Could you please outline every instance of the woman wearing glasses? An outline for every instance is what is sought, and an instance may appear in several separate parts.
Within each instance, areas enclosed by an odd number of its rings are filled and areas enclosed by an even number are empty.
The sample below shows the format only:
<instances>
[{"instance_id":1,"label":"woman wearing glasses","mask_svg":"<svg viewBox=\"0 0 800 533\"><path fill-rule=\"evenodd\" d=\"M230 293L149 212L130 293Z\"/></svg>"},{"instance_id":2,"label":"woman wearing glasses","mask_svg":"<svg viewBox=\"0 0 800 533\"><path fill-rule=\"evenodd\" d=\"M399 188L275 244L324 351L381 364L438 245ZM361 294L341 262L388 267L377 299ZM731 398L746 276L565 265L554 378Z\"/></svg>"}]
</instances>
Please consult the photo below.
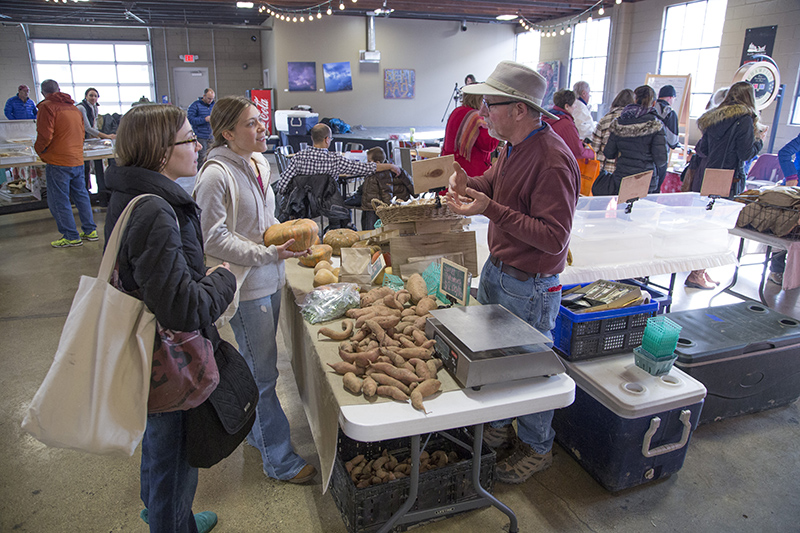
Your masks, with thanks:
<instances>
[{"instance_id":1,"label":"woman wearing glasses","mask_svg":"<svg viewBox=\"0 0 800 533\"><path fill-rule=\"evenodd\" d=\"M236 279L226 266L209 269L205 268L198 206L176 181L179 177L193 176L196 172L198 145L184 111L169 105L143 105L131 109L120 121L115 149L116 167L109 168L105 180L111 193L106 219L105 232L107 241L119 216L131 199L143 193L157 196L143 199L134 210L124 233L118 258L118 287L142 300L164 328L181 331L200 330L216 349L220 338L213 324L234 298ZM141 473L141 497L146 507L140 515L152 532L183 533L208 532L217 524L217 516L209 511L192 516L192 504L198 480L198 470L188 465L184 410L148 415L142 446Z\"/></svg>"},{"instance_id":2,"label":"woman wearing glasses","mask_svg":"<svg viewBox=\"0 0 800 533\"><path fill-rule=\"evenodd\" d=\"M205 250L210 261L228 261L237 277L239 288L239 304L230 321L237 343L253 374L261 395L256 410L256 422L247 438L249 443L261 451L264 472L268 477L300 484L312 479L317 470L295 453L290 441L290 428L275 391L278 376L276 333L282 288L285 282L284 259L306 255L309 251L295 252L288 249L293 239L280 246L263 246L263 235L267 228L279 222L275 217L275 195L270 185L270 167L262 154L266 149L266 128L259 118L259 112L252 102L242 97L230 96L218 100L209 116L214 138L207 160L199 174L194 193L203 212L202 223L205 236Z\"/></svg>"}]
</instances>

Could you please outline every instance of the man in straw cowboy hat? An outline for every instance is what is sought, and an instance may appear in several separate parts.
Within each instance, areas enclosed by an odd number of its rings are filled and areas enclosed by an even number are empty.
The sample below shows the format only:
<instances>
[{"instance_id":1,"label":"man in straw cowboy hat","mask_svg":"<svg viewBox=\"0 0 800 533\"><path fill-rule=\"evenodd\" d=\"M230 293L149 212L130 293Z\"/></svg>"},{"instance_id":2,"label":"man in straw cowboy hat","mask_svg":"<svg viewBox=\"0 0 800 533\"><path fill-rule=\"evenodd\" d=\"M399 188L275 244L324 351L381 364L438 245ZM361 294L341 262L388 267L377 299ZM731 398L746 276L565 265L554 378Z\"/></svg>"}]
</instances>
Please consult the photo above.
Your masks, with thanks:
<instances>
[{"instance_id":1,"label":"man in straw cowboy hat","mask_svg":"<svg viewBox=\"0 0 800 533\"><path fill-rule=\"evenodd\" d=\"M484 304L501 304L549 337L559 310L561 295L559 276L565 265L574 213L579 191L580 173L576 160L563 140L546 124L541 121L541 115L553 116L541 107L547 84L542 76L524 65L503 60L485 82L463 87L462 92L483 95L480 115L486 120L490 135L507 142L497 161L483 176L469 178L458 164L454 163L455 173L450 177L449 206L453 211L467 216L482 214L489 218L488 240L490 256L481 273L477 299ZM509 419L486 425L484 439L489 446L498 449L497 479L505 483L523 483L533 474L549 467L552 462L552 445L555 434L551 426L553 410L517 417L518 436Z\"/></svg>"}]
</instances>

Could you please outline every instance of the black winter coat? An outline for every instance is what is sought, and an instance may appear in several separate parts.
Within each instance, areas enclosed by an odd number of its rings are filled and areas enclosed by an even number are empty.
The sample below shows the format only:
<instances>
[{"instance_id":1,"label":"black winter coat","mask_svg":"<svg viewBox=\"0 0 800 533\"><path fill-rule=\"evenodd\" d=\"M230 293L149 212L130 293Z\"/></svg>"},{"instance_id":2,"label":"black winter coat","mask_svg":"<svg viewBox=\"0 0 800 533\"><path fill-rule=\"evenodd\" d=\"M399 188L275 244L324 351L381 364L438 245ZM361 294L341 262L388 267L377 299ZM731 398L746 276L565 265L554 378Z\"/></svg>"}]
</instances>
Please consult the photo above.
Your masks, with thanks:
<instances>
[{"instance_id":1,"label":"black winter coat","mask_svg":"<svg viewBox=\"0 0 800 533\"><path fill-rule=\"evenodd\" d=\"M623 178L635 174L652 170L653 174L650 184L650 193L657 192L658 180L658 169L668 163L668 153L663 124L652 107L642 115L637 117L640 107L634 104L626 107L622 113L610 126L610 137L603 151L606 159L616 159L616 166L613 176L615 194L617 194Z\"/></svg>"},{"instance_id":2,"label":"black winter coat","mask_svg":"<svg viewBox=\"0 0 800 533\"><path fill-rule=\"evenodd\" d=\"M744 163L756 156L763 146L763 141L755 135L755 118L748 107L738 104L714 108L699 117L697 124L703 134L696 147L697 153L703 157L704 168L725 169L734 169L734 177L730 193L730 198L744 191L745 180ZM692 191L699 192L703 181L696 176L692 181Z\"/></svg>"},{"instance_id":3,"label":"black winter coat","mask_svg":"<svg viewBox=\"0 0 800 533\"><path fill-rule=\"evenodd\" d=\"M206 276L202 234L199 217L200 210L191 197L177 184L159 173L135 167L110 167L106 174L106 186L111 192L105 223L106 243L118 218L131 199L141 194L154 194L161 198L149 198L140 202L133 212L123 236L118 257L120 280L124 289L142 299L148 308L164 328L182 331L202 330L205 337L211 339L216 350L219 337L213 324L232 301L236 287L236 278L230 271L221 268Z\"/></svg>"}]
</instances>

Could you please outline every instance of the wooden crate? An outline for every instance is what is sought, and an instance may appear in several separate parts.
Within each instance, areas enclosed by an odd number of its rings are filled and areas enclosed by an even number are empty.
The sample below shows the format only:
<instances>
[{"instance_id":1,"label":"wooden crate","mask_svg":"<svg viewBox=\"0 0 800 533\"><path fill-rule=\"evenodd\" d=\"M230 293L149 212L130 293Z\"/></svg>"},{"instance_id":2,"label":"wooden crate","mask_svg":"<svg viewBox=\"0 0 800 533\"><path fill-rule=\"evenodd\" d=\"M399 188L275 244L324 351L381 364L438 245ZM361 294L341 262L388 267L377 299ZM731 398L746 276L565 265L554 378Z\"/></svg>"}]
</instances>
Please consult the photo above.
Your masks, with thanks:
<instances>
[{"instance_id":1,"label":"wooden crate","mask_svg":"<svg viewBox=\"0 0 800 533\"><path fill-rule=\"evenodd\" d=\"M436 233L444 233L462 231L464 226L470 223L470 219L460 218L462 219L451 219L439 220L433 219L422 221L409 222L392 224L387 224L383 227L385 231L399 231L399 235L416 235Z\"/></svg>"},{"instance_id":2,"label":"wooden crate","mask_svg":"<svg viewBox=\"0 0 800 533\"><path fill-rule=\"evenodd\" d=\"M392 260L393 274L403 277L402 266L408 263L409 258L436 256L461 252L464 258L464 265L474 277L480 274L477 256L476 236L474 231L462 231L458 232L438 233L415 235L403 235L395 236L389 239L389 246Z\"/></svg>"}]
</instances>

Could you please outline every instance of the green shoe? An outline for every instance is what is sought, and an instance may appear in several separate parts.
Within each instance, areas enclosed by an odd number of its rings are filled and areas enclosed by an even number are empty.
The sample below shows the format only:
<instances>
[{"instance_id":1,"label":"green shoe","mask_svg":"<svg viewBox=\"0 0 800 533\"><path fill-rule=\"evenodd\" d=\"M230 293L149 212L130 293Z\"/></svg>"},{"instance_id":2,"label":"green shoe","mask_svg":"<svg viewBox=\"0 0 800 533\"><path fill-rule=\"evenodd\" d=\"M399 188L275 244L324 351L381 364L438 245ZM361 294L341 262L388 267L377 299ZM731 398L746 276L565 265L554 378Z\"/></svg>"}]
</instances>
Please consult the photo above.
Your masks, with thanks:
<instances>
[{"instance_id":1,"label":"green shoe","mask_svg":"<svg viewBox=\"0 0 800 533\"><path fill-rule=\"evenodd\" d=\"M197 528L199 533L207 533L211 531L217 524L218 520L217 515L213 512L207 511L196 513L194 516L196 522Z\"/></svg>"},{"instance_id":2,"label":"green shoe","mask_svg":"<svg viewBox=\"0 0 800 533\"><path fill-rule=\"evenodd\" d=\"M206 511L194 515L195 520L199 533L208 533L215 527L218 521L217 515L212 512ZM140 513L140 518L147 524L149 524L149 516L148 509L143 509Z\"/></svg>"},{"instance_id":3,"label":"green shoe","mask_svg":"<svg viewBox=\"0 0 800 533\"><path fill-rule=\"evenodd\" d=\"M95 230L88 234L81 232L79 237L83 240L91 241L95 241L99 240L99 237L96 230Z\"/></svg>"},{"instance_id":4,"label":"green shoe","mask_svg":"<svg viewBox=\"0 0 800 533\"><path fill-rule=\"evenodd\" d=\"M75 240L69 240L63 237L61 239L51 242L51 246L55 248L73 247L80 246L83 244L81 239Z\"/></svg>"}]
</instances>

